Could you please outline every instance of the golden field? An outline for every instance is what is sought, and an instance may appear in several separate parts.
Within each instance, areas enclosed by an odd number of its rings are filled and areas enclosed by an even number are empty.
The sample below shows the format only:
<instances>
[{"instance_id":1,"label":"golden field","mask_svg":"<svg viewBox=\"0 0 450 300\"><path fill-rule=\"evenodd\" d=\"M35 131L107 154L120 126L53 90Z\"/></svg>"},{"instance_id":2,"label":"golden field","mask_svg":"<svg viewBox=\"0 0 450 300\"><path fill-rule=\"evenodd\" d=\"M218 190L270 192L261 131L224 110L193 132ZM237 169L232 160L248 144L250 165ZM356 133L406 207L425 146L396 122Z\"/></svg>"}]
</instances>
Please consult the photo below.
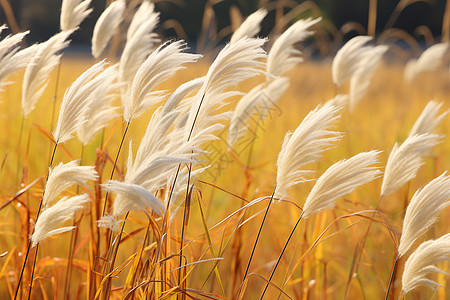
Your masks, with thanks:
<instances>
[{"instance_id":1,"label":"golden field","mask_svg":"<svg viewBox=\"0 0 450 300\"><path fill-rule=\"evenodd\" d=\"M206 299L235 298L266 206L266 200L214 227L218 223L237 210L247 201L272 194L276 179L276 161L285 134L298 126L309 111L340 93L348 93L347 85L336 90L331 79L331 62L304 62L289 73L290 87L253 134L249 132L245 139L255 138L249 168L246 168L250 146L244 144L231 155L222 139L207 145L207 151L217 151L217 156L204 156L213 165L196 181L186 229L184 254L188 263L220 257L217 266L218 273L214 272L215 260L186 266L185 293L187 297ZM26 237L30 232L28 218L35 216L43 190L53 142L42 133L50 128L57 73L53 72L49 85L35 110L25 122L22 143L18 145L21 123L21 73L9 78L10 83L0 94L0 109L1 115L0 158L3 162L0 175L0 299L13 297L28 241ZM355 248L362 238L379 200L382 177L337 200L336 208L302 221L283 258L272 282L294 299L343 299ZM449 107L450 81L448 70L421 74L410 84L403 79L403 65L399 63L384 63L376 72L367 93L352 112L344 109L336 129L346 134L336 148L325 152L320 162L308 167L315 172L315 179L335 162L361 152L376 149L383 151L380 166L384 165L395 142L402 142L429 100L443 102L443 110ZM384 297L395 256L405 209L415 190L450 168L450 120L447 116L438 128L439 134L445 135L440 144L434 148L415 178L399 191L384 198L379 208L385 220L376 215L363 252L359 269L348 287L348 299L379 299ZM301 208L314 182L309 182L293 188L287 201L279 202L271 208L250 268L250 274L243 299L257 299L289 233L301 212ZM154 256L156 237L153 225L161 226L162 220L155 215L132 211L128 218L116 261L117 271L113 274L111 298L123 299L130 290L130 276L144 277ZM47 239L41 243L36 266L33 299L62 299L71 234L64 233ZM92 228L89 224L91 210L86 208L83 215L79 214L75 218L80 221L74 251L73 271L69 287L73 299L84 299L96 293L100 283L99 277L90 283L87 279L92 268ZM177 253L183 213L181 208L170 225L170 242L166 251L167 258L156 272L155 294L162 299L175 299L173 284L177 282L178 259L169 255ZM101 133L83 150L83 165L91 165L106 157L102 183L109 177L124 127L119 117L105 129L105 149L100 149ZM75 57L63 57L57 92L58 104L64 91L94 61ZM404 299L449 299L449 277L442 274L432 277L444 287L434 292L423 286L406 295ZM172 92L182 83L206 73L209 63L204 60L196 64L190 64L162 87ZM76 138L64 144L65 151L58 150L53 165L81 158L81 146ZM148 112L132 123L127 137L137 147L152 113ZM422 239L436 238L448 232L450 216L447 208L440 215L439 220ZM403 261L401 260L392 289L398 296ZM271 286L266 299L289 299ZM123 147L117 170L124 171L128 148ZM241 84L241 90L247 91L260 82L260 77ZM145 298L148 282L134 292L135 299ZM22 188L17 183L18 160L24 171ZM25 271L23 293L29 285L30 261ZM73 195L77 191L74 186L68 193ZM442 270L449 270L446 262ZM23 193L14 197L25 186ZM120 171L114 178L120 179Z\"/></svg>"}]
</instances>

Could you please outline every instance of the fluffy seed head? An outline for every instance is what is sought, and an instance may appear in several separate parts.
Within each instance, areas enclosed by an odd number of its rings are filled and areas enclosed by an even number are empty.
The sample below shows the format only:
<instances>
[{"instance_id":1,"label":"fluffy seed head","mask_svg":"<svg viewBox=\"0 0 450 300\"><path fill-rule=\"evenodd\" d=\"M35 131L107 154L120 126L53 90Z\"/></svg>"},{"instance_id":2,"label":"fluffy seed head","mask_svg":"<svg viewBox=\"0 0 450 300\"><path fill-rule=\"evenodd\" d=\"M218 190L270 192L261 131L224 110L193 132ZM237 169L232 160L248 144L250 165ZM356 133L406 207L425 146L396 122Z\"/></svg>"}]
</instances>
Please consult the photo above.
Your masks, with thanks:
<instances>
[{"instance_id":1,"label":"fluffy seed head","mask_svg":"<svg viewBox=\"0 0 450 300\"><path fill-rule=\"evenodd\" d=\"M438 262L450 261L450 233L438 239L424 242L413 252L406 262L405 265L402 277L402 289L403 293L407 293L419 286L426 286L432 289L442 286L436 282L425 277L431 273L440 273L447 274L435 266Z\"/></svg>"},{"instance_id":2,"label":"fluffy seed head","mask_svg":"<svg viewBox=\"0 0 450 300\"><path fill-rule=\"evenodd\" d=\"M437 216L441 210L450 205L450 177L444 173L430 182L422 189L417 190L407 207L404 219L402 233L398 250L400 256L403 256L411 247L418 238L428 231L428 230L437 220Z\"/></svg>"},{"instance_id":3,"label":"fluffy seed head","mask_svg":"<svg viewBox=\"0 0 450 300\"><path fill-rule=\"evenodd\" d=\"M233 34L230 40L230 44L232 44L244 37L252 37L254 36L260 31L261 27L261 22L267 14L267 10L262 8L261 8L247 17L246 19L240 26Z\"/></svg>"},{"instance_id":4,"label":"fluffy seed head","mask_svg":"<svg viewBox=\"0 0 450 300\"><path fill-rule=\"evenodd\" d=\"M37 46L34 50L33 56L28 65L25 71L24 78L22 85L22 108L24 117L27 117L35 107L37 102L44 92L49 82L49 76L51 72L59 63L62 55L59 52L68 46L69 42L67 39L73 31L69 30L58 33L45 42Z\"/></svg>"},{"instance_id":5,"label":"fluffy seed head","mask_svg":"<svg viewBox=\"0 0 450 300\"><path fill-rule=\"evenodd\" d=\"M289 79L284 77L279 77L268 83L262 83L243 96L238 102L231 118L228 133L228 145L231 149L236 141L243 136L249 127L254 124L248 124L250 119L255 116L258 119L262 119L266 116L262 114L276 104L289 86Z\"/></svg>"},{"instance_id":6,"label":"fluffy seed head","mask_svg":"<svg viewBox=\"0 0 450 300\"><path fill-rule=\"evenodd\" d=\"M305 181L312 171L299 169L307 164L314 162L321 157L322 152L332 147L341 138L341 133L336 131L330 130L331 125L340 117L340 108L335 106L326 104L317 107L307 115L295 131L287 134L283 142L282 148L279 154L277 162L277 181L276 196L281 198L286 196L289 188L294 185Z\"/></svg>"},{"instance_id":7,"label":"fluffy seed head","mask_svg":"<svg viewBox=\"0 0 450 300\"><path fill-rule=\"evenodd\" d=\"M60 27L62 31L72 30L76 30L82 21L92 12L92 8L88 8L92 0L63 0L62 2L60 20Z\"/></svg>"},{"instance_id":8,"label":"fluffy seed head","mask_svg":"<svg viewBox=\"0 0 450 300\"><path fill-rule=\"evenodd\" d=\"M413 126L408 136L418 135L427 133L432 134L434 130L440 123L447 114L449 112L447 111L438 116L438 113L443 103L438 103L432 100L427 104L422 113Z\"/></svg>"},{"instance_id":9,"label":"fluffy seed head","mask_svg":"<svg viewBox=\"0 0 450 300\"><path fill-rule=\"evenodd\" d=\"M356 36L346 43L337 53L332 63L332 74L333 82L338 86L342 85L346 81L352 77L359 68L359 62L362 54L363 54L369 49L363 46L373 39L369 36Z\"/></svg>"},{"instance_id":10,"label":"fluffy seed head","mask_svg":"<svg viewBox=\"0 0 450 300\"><path fill-rule=\"evenodd\" d=\"M79 166L77 161L72 161L65 164L61 163L49 171L49 176L46 185L43 197L43 202L44 206L50 206L54 204L56 198L64 191L71 187L72 185L77 184L81 186L87 187L87 181L97 179L97 174L93 166Z\"/></svg>"},{"instance_id":11,"label":"fluffy seed head","mask_svg":"<svg viewBox=\"0 0 450 300\"><path fill-rule=\"evenodd\" d=\"M202 56L183 52L187 49L185 41L174 41L176 42L167 43L159 47L146 59L137 72L132 82L129 86L122 103L123 107L124 120L128 122L138 117L153 105L161 101L165 96L162 91L155 90L155 88L172 76L185 65L184 64L197 61Z\"/></svg>"},{"instance_id":12,"label":"fluffy seed head","mask_svg":"<svg viewBox=\"0 0 450 300\"><path fill-rule=\"evenodd\" d=\"M378 164L378 157L381 151L371 151L357 154L350 159L339 161L327 169L317 181L307 198L303 208L303 216L307 218L317 213L334 207L337 198L350 193L356 188L377 178L381 175L381 171L374 165Z\"/></svg>"},{"instance_id":13,"label":"fluffy seed head","mask_svg":"<svg viewBox=\"0 0 450 300\"><path fill-rule=\"evenodd\" d=\"M423 134L419 135L414 135L407 138L400 146L396 142L390 154L386 166L381 191L381 195L385 196L394 192L401 188L404 184L415 177L419 168L424 164L423 158L428 155L430 149L440 142L441 136L433 134Z\"/></svg>"},{"instance_id":14,"label":"fluffy seed head","mask_svg":"<svg viewBox=\"0 0 450 300\"><path fill-rule=\"evenodd\" d=\"M35 225L34 231L31 237L32 247L36 246L39 243L46 238L53 235L69 231L75 228L74 226L61 227L63 222L73 219L75 212L83 208L85 203L90 200L89 196L85 194L72 197L70 198L64 197L55 204L49 207L43 209Z\"/></svg>"},{"instance_id":15,"label":"fluffy seed head","mask_svg":"<svg viewBox=\"0 0 450 300\"><path fill-rule=\"evenodd\" d=\"M300 20L292 25L275 41L268 55L267 64L268 80L273 76L283 76L288 71L304 60L300 56L302 52L294 48L295 44L300 42L311 36L314 32L309 30L310 27L320 22L322 18L313 19L308 17L308 19Z\"/></svg>"},{"instance_id":16,"label":"fluffy seed head","mask_svg":"<svg viewBox=\"0 0 450 300\"><path fill-rule=\"evenodd\" d=\"M100 61L91 67L78 77L75 81L66 91L63 98L56 128L52 135L57 143L63 143L72 138L72 133L78 129L78 127L86 121L86 112L89 108L89 104L98 88L103 85L105 78L111 75L107 72L102 72L106 64L104 61Z\"/></svg>"},{"instance_id":17,"label":"fluffy seed head","mask_svg":"<svg viewBox=\"0 0 450 300\"><path fill-rule=\"evenodd\" d=\"M101 54L111 39L116 29L122 21L123 17L123 12L125 9L125 0L117 0L113 2L106 8L97 21L94 28L92 40L92 53L95 58L99 58Z\"/></svg>"}]
</instances>

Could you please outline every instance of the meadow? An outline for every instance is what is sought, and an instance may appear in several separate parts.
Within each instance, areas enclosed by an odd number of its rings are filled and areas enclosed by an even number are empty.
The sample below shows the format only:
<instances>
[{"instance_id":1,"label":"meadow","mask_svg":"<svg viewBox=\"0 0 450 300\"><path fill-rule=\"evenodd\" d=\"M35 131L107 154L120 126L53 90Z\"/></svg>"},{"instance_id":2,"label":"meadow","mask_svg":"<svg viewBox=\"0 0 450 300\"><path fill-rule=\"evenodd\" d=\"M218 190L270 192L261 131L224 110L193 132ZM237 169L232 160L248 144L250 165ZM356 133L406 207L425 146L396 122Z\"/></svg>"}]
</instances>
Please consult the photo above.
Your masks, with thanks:
<instances>
[{"instance_id":1,"label":"meadow","mask_svg":"<svg viewBox=\"0 0 450 300\"><path fill-rule=\"evenodd\" d=\"M167 136L175 135L175 141L164 142L157 132L152 140L158 161L148 168L159 188L145 192L134 185L128 190L119 183L137 180L129 177L135 160L145 165L153 153L140 152L140 144L154 128L146 126L157 119L166 100L184 83L205 75L213 64L213 54L186 65L169 76L155 90L165 90L167 95L133 118L122 113L122 108L85 147L76 137L60 143L57 127L63 116L65 92L89 68L102 60L68 54L47 74L49 81L34 110L24 118L21 102L25 70L21 70L8 77L0 96L0 125L3 129L0 138L0 298L67 299L260 299L273 267L277 268L265 294L266 299L363 299L449 299L449 278L444 272L427 276L442 286L436 289L421 285L407 292L402 291L402 276L406 260L422 242L446 235L449 229L450 215L446 206L450 198L445 198L450 182L442 189L441 206L436 224L423 226L427 231L412 242L412 246L393 268L398 252L405 213L413 195L450 168L449 116L444 116L433 129L441 140L415 164L420 167L413 177L392 193L381 197L383 174L391 149L408 139L411 129L431 99L441 104L439 115L449 110L450 74L446 65L419 74L410 82L404 78L405 60L388 55L377 67L366 92L350 111L348 104L324 104L339 94L349 94L349 82L337 87L333 81L332 58L313 60L307 57L283 74L290 84L277 102L269 97L246 120L245 133L231 148L228 142L229 116L219 120L220 126L204 132L190 149L183 146L189 144L194 125L186 142L177 143L176 130L192 120L196 97L186 98L170 111L188 112L189 118L180 117L168 127ZM272 195L281 185L277 163L287 132L293 132L315 107L335 107L337 115L330 129L341 134L332 144L309 149L308 153L321 149L320 158L307 163L304 169L314 171L279 197ZM321 209L302 219L284 251L283 247L297 220L303 216L305 204L318 179L333 164L371 150L380 150L374 170L381 171L365 184L356 176L355 189L333 199L332 209ZM30 237L38 232L37 215L70 198L84 194L82 209L70 211L77 203L67 204L67 217L56 227L75 226L41 239L30 248ZM75 179L78 171L69 171L54 183L48 170L75 160L81 166L93 166L96 174L92 180ZM226 86L223 91L239 90L244 95L267 80L265 72L256 73L251 78ZM211 108L217 116L235 108L242 95L233 94L225 100L230 104ZM106 227L97 227L97 221L119 209L111 203L118 199L125 202L124 214L105 220ZM449 271L450 248L447 241L440 254L438 268ZM118 86L110 102L117 107L125 104L118 98L130 96ZM169 210L163 210L171 199L175 172L180 175L178 191ZM108 65L101 63L92 81L118 59L112 58ZM288 174L294 173L295 162L289 161ZM257 57L253 62L265 65L266 58ZM61 193L45 195L50 186ZM41 208L44 197L54 197ZM107 179L111 178L119 182L115 188ZM200 105L193 124L201 117ZM342 170L342 181L350 180ZM158 166L168 161L167 170ZM49 215L48 223L58 217ZM357 271L351 272L357 261ZM84 91L81 85L74 90Z\"/></svg>"}]
</instances>

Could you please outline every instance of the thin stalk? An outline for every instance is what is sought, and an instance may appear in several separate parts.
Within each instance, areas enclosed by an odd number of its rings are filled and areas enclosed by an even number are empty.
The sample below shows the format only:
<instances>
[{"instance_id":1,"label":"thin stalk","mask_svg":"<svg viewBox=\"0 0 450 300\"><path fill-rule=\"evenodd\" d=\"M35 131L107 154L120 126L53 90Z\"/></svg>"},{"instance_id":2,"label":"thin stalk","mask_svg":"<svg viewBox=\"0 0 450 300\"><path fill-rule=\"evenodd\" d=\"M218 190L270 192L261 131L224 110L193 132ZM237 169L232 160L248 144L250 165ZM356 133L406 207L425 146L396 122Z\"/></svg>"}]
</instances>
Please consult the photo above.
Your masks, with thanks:
<instances>
[{"instance_id":1,"label":"thin stalk","mask_svg":"<svg viewBox=\"0 0 450 300\"><path fill-rule=\"evenodd\" d=\"M245 272L238 292L237 299L239 299L240 294L242 290L242 287L244 283L247 276L252 259L258 242L263 226L265 221L272 202L276 190L276 186L275 186L272 194L266 209L265 212L263 219L259 228L258 233L253 246L251 253Z\"/></svg>"},{"instance_id":2,"label":"thin stalk","mask_svg":"<svg viewBox=\"0 0 450 300\"><path fill-rule=\"evenodd\" d=\"M128 121L124 132L122 138L118 151L116 156L111 174L110 179L111 181L113 178L116 166L124 140L128 130L130 123L130 121ZM109 192L107 192L105 198L105 200L102 212L102 216L106 215L105 214L106 208L108 201L109 196Z\"/></svg>"},{"instance_id":3,"label":"thin stalk","mask_svg":"<svg viewBox=\"0 0 450 300\"><path fill-rule=\"evenodd\" d=\"M20 275L14 298L14 300L18 298L17 297L24 271L28 258L30 249L31 247L31 239L28 243L28 247L24 261ZM49 169L52 166L58 144L56 141L53 151L49 165ZM39 205L36 217L35 222L37 222L39 216L42 208L43 201L43 197L42 195ZM46 186L48 179L48 174L47 172L47 176L46 180L45 185ZM36 253L38 248L39 243L37 244ZM31 283L33 280L33 275L32 275L31 279ZM33 272L32 274L34 274L34 264L33 267ZM36 255L34 261L36 262ZM44 187L44 191L45 193L45 189ZM34 234L34 230L33 228L33 232ZM31 286L30 289L31 291Z\"/></svg>"},{"instance_id":4,"label":"thin stalk","mask_svg":"<svg viewBox=\"0 0 450 300\"><path fill-rule=\"evenodd\" d=\"M394 275L398 262L400 255L397 251L397 253L393 268L391 273L389 282L385 298L385 300L388 300L389 296L389 294L390 290Z\"/></svg>"},{"instance_id":5,"label":"thin stalk","mask_svg":"<svg viewBox=\"0 0 450 300\"><path fill-rule=\"evenodd\" d=\"M302 218L303 214L303 211L302 213L297 221L288 238L280 254L268 280L262 294L260 298L260 300L262 300L273 276L277 268L286 249L289 243L289 242L293 235Z\"/></svg>"},{"instance_id":6,"label":"thin stalk","mask_svg":"<svg viewBox=\"0 0 450 300\"><path fill-rule=\"evenodd\" d=\"M184 238L185 230L187 226L188 219L187 218L187 212L188 206L191 200L190 197L190 188L189 190L190 184L190 178L192 167L192 162L189 166L186 194L184 210L183 214L182 227L180 245L180 258L179 262L178 279L178 285L180 285L181 281L181 272L183 268L182 267L183 250L184 242ZM191 190L192 192L192 187Z\"/></svg>"},{"instance_id":7,"label":"thin stalk","mask_svg":"<svg viewBox=\"0 0 450 300\"><path fill-rule=\"evenodd\" d=\"M121 229L117 238L116 245L116 247L112 247L113 249L113 255L108 273L108 274L112 272L114 268L114 266L115 260L117 256L118 250L120 244L121 238L124 228L127 218L129 214L129 210L125 216ZM112 278L110 277L109 277L106 283L106 288L104 296L104 299L110 299L111 283Z\"/></svg>"},{"instance_id":8,"label":"thin stalk","mask_svg":"<svg viewBox=\"0 0 450 300\"><path fill-rule=\"evenodd\" d=\"M349 291L350 285L350 283L353 278L353 274L357 272L359 265L360 258L365 246L365 243L368 236L373 222L372 220L375 216L377 214L374 212L370 220L367 228L365 232L361 241L356 246L350 271L348 276L344 299L347 299ZM376 210L378 210L380 206L383 199L383 195L382 197L381 195L377 205Z\"/></svg>"},{"instance_id":9,"label":"thin stalk","mask_svg":"<svg viewBox=\"0 0 450 300\"><path fill-rule=\"evenodd\" d=\"M35 270L36 262L38 254L39 246L39 242L36 246L35 255L32 269L30 285L28 295L28 300L32 299L31 298L31 295L33 283L34 274Z\"/></svg>"},{"instance_id":10,"label":"thin stalk","mask_svg":"<svg viewBox=\"0 0 450 300\"><path fill-rule=\"evenodd\" d=\"M16 181L16 187L19 183L20 185L19 180L20 160L20 156L21 142L23 134L24 124L25 120L25 116L22 114L21 126L20 129L18 145L17 154L18 158L17 159L17 164Z\"/></svg>"},{"instance_id":11,"label":"thin stalk","mask_svg":"<svg viewBox=\"0 0 450 300\"><path fill-rule=\"evenodd\" d=\"M74 225L77 223L74 219L73 225L75 226L75 229L71 231L71 236L69 248L69 255L67 264L65 280L63 297L67 298L65 299L70 299L69 289L69 285L72 272L73 268L72 267L74 253L73 248L74 244L76 244L77 236L77 231L78 227ZM82 165L84 156L84 146L82 143L81 147L81 151L80 166ZM78 194L80 186L78 184L76 194Z\"/></svg>"}]
</instances>

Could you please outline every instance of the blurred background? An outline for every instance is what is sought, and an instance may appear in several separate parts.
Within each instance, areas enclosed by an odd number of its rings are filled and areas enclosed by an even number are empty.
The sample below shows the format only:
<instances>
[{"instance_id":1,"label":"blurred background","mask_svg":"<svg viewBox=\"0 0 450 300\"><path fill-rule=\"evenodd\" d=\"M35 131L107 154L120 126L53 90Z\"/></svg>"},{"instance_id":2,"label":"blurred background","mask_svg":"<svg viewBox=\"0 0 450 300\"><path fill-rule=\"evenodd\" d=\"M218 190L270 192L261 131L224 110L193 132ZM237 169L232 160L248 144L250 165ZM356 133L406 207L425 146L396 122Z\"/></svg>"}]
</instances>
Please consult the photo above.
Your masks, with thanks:
<instances>
[{"instance_id":1,"label":"blurred background","mask_svg":"<svg viewBox=\"0 0 450 300\"><path fill-rule=\"evenodd\" d=\"M338 45L357 34L366 34L385 35L384 38L395 36L407 41L417 41L418 45L425 46L444 39L443 28L448 26L444 19L447 0L428 0L422 1L406 0L323 0L307 1L279 0L275 1L263 0L217 0L213 1L201 0L155 0L156 8L162 15L158 33L168 38L175 37L187 39L193 47L205 47L206 41L213 41L217 45L227 41L231 33L245 17L261 7L267 8L269 12L263 23L260 35L265 36L281 31L288 25L297 19L309 16L323 16L327 37ZM31 29L31 33L27 37L28 43L45 41L59 30L60 0L1 0L0 23L7 23L13 32ZM82 23L81 29L72 36L72 49L88 50L94 24L102 12L111 0L92 0L93 13ZM141 0L127 0L130 20L133 14L133 8L140 4ZM322 54L333 51L334 46L327 50L321 50Z\"/></svg>"}]
</instances>

